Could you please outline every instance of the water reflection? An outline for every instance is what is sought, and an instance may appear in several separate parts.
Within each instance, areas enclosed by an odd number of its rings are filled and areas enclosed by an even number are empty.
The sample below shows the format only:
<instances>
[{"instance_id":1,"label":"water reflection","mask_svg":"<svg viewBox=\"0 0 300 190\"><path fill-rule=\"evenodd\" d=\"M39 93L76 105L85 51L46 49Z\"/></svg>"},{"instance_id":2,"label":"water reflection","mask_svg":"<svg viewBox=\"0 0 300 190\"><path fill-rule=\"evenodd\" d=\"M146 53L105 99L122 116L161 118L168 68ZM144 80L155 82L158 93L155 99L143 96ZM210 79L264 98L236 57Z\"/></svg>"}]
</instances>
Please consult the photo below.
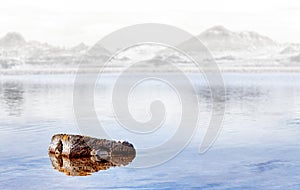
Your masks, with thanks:
<instances>
[{"instance_id":1,"label":"water reflection","mask_svg":"<svg viewBox=\"0 0 300 190\"><path fill-rule=\"evenodd\" d=\"M263 98L267 98L268 96L268 91L264 89L256 87L248 86L229 86L227 87L226 88L226 95L225 99L222 97L219 98L221 99L217 99L217 102L231 101L235 101L237 102L243 100L241 101L245 101L250 100L248 101L258 100L258 101L262 99ZM202 99L206 99L204 100L209 101L211 98L211 92L209 88L201 88L203 89L198 89L198 96ZM218 89L216 89L217 94L221 94L218 91Z\"/></svg>"},{"instance_id":2,"label":"water reflection","mask_svg":"<svg viewBox=\"0 0 300 190\"><path fill-rule=\"evenodd\" d=\"M23 85L22 83L12 82L6 82L2 84L2 88L1 91L3 91L3 99L4 103L6 106L6 112L7 112L9 116L21 116L22 112L22 108L24 101L24 90Z\"/></svg>"},{"instance_id":3,"label":"water reflection","mask_svg":"<svg viewBox=\"0 0 300 190\"><path fill-rule=\"evenodd\" d=\"M86 176L91 175L91 174L102 170L106 170L112 167L123 166L125 166L132 162L135 157L135 155L118 156L111 156L109 160L100 160L95 157L95 156L83 158L70 158L64 157L60 155L56 155L49 152L49 156L51 161L54 168L55 169L66 174L68 176Z\"/></svg>"}]
</instances>

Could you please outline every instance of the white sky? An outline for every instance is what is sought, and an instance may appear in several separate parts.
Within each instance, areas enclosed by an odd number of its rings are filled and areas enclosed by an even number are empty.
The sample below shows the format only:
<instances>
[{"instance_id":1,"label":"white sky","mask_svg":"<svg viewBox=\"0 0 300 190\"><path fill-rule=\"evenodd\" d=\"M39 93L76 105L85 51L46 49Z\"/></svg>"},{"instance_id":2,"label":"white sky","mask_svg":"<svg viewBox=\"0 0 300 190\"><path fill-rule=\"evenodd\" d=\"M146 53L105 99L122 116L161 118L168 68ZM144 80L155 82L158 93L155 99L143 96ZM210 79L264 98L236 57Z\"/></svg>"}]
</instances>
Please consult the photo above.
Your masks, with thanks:
<instances>
[{"instance_id":1,"label":"white sky","mask_svg":"<svg viewBox=\"0 0 300 190\"><path fill-rule=\"evenodd\" d=\"M279 42L300 42L300 0L224 0L183 0L179 1L171 0L151 0L147 1L139 0L86 0L82 1L70 0L28 0L24 1L14 0L4 1L0 3L0 37L11 31L15 31L20 33L28 40L36 40L62 46L72 46L82 42L92 45L109 33L122 27L134 24L152 22L168 24L176 26L196 35L200 33L204 30L215 25L222 25L231 30L252 30L268 36Z\"/></svg>"}]
</instances>

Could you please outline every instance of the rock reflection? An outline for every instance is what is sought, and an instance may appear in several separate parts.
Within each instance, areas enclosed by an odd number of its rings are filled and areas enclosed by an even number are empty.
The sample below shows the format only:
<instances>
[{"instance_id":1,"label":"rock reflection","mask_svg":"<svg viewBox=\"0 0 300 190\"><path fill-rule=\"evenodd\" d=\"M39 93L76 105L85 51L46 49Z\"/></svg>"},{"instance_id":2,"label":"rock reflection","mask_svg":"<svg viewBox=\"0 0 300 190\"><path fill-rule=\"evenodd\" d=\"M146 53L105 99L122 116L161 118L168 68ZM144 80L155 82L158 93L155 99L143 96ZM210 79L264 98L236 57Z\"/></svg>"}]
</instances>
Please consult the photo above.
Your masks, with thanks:
<instances>
[{"instance_id":1,"label":"rock reflection","mask_svg":"<svg viewBox=\"0 0 300 190\"><path fill-rule=\"evenodd\" d=\"M66 174L68 176L86 176L91 175L91 174L102 170L106 170L112 167L121 166L125 166L129 164L135 157L135 155L117 156L112 156L107 160L99 159L95 156L83 158L68 158L63 156L50 153L49 152L49 156L51 161L54 168L55 169Z\"/></svg>"}]
</instances>

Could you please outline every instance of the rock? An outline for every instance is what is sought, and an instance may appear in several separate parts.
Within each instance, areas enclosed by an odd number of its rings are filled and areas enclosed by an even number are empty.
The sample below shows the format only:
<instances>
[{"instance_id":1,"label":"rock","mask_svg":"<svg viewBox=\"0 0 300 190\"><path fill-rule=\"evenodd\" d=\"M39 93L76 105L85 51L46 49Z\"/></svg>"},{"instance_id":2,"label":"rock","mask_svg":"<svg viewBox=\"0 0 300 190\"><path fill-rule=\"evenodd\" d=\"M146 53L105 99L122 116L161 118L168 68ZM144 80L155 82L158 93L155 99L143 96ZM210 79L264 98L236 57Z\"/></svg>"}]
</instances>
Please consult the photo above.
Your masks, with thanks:
<instances>
[{"instance_id":1,"label":"rock","mask_svg":"<svg viewBox=\"0 0 300 190\"><path fill-rule=\"evenodd\" d=\"M133 156L134 159L136 152L132 144L125 142L119 142L111 140L102 139L98 139L86 136L77 135L61 134L57 134L52 137L51 143L49 147L49 153L56 154L54 155L70 158L82 158L95 157L99 160L103 160L110 161L111 157Z\"/></svg>"},{"instance_id":2,"label":"rock","mask_svg":"<svg viewBox=\"0 0 300 190\"><path fill-rule=\"evenodd\" d=\"M90 175L95 172L102 170L106 170L112 167L129 165L128 164L135 158L136 152L132 144L128 142L124 142L101 139L98 139L86 136L77 135L61 134L57 134L52 137L51 143L49 147L49 156L52 164L55 169L66 174L70 176L85 176Z\"/></svg>"}]
</instances>

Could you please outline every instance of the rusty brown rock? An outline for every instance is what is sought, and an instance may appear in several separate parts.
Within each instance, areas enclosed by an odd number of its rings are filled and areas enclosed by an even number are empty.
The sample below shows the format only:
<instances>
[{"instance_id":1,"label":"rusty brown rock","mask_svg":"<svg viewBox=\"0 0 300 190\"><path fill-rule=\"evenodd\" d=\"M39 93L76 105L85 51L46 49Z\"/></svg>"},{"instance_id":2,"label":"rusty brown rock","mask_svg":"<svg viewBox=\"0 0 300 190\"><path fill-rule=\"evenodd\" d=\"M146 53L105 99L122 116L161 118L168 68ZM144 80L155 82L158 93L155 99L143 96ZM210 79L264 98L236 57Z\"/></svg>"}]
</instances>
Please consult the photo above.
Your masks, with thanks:
<instances>
[{"instance_id":1,"label":"rusty brown rock","mask_svg":"<svg viewBox=\"0 0 300 190\"><path fill-rule=\"evenodd\" d=\"M132 144L125 142L116 141L103 139L99 139L86 136L79 135L61 134L55 134L52 138L49 148L49 153L63 156L69 158L74 158L95 157L100 160L106 160L110 161L111 157L135 156L136 152Z\"/></svg>"}]
</instances>

